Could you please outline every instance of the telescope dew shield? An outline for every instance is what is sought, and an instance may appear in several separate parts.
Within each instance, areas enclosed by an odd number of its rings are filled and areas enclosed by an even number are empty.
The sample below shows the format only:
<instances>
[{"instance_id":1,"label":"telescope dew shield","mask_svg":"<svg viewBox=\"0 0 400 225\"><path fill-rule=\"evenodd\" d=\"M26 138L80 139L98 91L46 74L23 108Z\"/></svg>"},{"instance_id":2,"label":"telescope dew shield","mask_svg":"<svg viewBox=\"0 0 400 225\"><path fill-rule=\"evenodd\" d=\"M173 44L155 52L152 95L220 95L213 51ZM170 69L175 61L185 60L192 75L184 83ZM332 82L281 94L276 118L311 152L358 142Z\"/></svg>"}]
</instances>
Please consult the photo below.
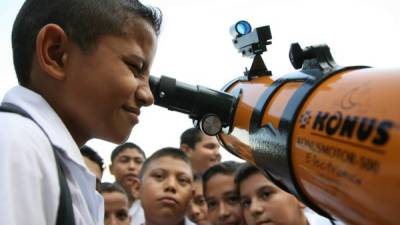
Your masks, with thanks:
<instances>
[{"instance_id":1,"label":"telescope dew shield","mask_svg":"<svg viewBox=\"0 0 400 225\"><path fill-rule=\"evenodd\" d=\"M176 81L176 79L165 76L161 76L161 79L150 75L150 87L155 99L154 104L166 108L170 110L188 114L190 118L199 123L201 129L208 135L215 135L220 132L222 128L230 126L238 98L230 94L218 91L197 85L197 86L190 85L182 82Z\"/></svg>"}]
</instances>

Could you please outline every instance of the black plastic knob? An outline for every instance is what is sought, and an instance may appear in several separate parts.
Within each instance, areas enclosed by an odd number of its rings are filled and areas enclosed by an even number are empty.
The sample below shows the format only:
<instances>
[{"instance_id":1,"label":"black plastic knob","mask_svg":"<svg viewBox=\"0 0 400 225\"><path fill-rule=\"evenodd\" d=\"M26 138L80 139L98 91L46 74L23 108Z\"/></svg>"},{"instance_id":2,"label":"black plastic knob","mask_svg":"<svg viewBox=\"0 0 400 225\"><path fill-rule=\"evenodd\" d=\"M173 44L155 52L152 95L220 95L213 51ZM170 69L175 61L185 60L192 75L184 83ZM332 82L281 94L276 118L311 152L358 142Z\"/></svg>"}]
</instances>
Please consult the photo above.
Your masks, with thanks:
<instances>
[{"instance_id":1,"label":"black plastic knob","mask_svg":"<svg viewBox=\"0 0 400 225\"><path fill-rule=\"evenodd\" d=\"M304 52L300 45L297 43L292 43L290 47L289 56L292 65L295 69L299 69L302 67L304 60Z\"/></svg>"}]
</instances>

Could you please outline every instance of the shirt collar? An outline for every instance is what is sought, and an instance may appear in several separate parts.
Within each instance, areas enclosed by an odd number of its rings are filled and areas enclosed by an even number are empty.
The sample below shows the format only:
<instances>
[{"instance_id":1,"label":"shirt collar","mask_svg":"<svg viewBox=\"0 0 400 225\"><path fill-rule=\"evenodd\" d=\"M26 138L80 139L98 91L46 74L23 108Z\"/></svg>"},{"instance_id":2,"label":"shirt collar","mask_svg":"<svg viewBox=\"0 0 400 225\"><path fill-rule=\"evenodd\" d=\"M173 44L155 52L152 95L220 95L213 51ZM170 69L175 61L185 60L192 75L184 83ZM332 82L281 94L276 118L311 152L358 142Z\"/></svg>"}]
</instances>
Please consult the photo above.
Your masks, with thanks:
<instances>
[{"instance_id":1,"label":"shirt collar","mask_svg":"<svg viewBox=\"0 0 400 225\"><path fill-rule=\"evenodd\" d=\"M55 145L62 150L65 155L85 168L83 158L78 147L65 125L61 119L54 110L42 96L35 92L31 90L21 86L16 86L7 92L3 100L3 102L11 103L17 105L25 110L29 114L30 114L35 121L38 122L47 133L51 142Z\"/></svg>"}]
</instances>

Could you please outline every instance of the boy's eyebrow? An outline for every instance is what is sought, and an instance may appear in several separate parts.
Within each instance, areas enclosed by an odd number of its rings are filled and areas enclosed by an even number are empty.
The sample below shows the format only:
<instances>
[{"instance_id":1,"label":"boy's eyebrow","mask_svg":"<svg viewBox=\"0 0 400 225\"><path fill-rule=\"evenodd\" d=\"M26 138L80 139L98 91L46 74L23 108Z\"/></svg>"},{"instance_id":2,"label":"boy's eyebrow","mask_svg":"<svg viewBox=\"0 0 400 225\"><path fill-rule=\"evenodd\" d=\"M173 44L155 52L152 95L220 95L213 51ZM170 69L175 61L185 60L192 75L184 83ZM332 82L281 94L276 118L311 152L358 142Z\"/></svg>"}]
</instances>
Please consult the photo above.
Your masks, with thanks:
<instances>
[{"instance_id":1,"label":"boy's eyebrow","mask_svg":"<svg viewBox=\"0 0 400 225\"><path fill-rule=\"evenodd\" d=\"M204 196L204 197L206 201L214 200L217 198L213 197L208 197Z\"/></svg>"},{"instance_id":2,"label":"boy's eyebrow","mask_svg":"<svg viewBox=\"0 0 400 225\"><path fill-rule=\"evenodd\" d=\"M177 171L177 173L180 177L180 175L184 175L188 177L191 181L192 183L193 181L193 175L190 173L188 173L184 171Z\"/></svg>"},{"instance_id":3,"label":"boy's eyebrow","mask_svg":"<svg viewBox=\"0 0 400 225\"><path fill-rule=\"evenodd\" d=\"M132 160L139 159L143 159L143 157L137 156L122 155L117 158L119 159L134 159Z\"/></svg>"},{"instance_id":4,"label":"boy's eyebrow","mask_svg":"<svg viewBox=\"0 0 400 225\"><path fill-rule=\"evenodd\" d=\"M258 193L264 190L265 189L273 189L274 187L274 186L270 184L266 184L262 186L255 190L257 191L254 192ZM238 193L240 194L240 198L245 197L249 197L246 195L242 194L242 192Z\"/></svg>"},{"instance_id":5,"label":"boy's eyebrow","mask_svg":"<svg viewBox=\"0 0 400 225\"><path fill-rule=\"evenodd\" d=\"M168 172L166 169L158 167L157 167L155 168L154 168L148 171L151 172L149 173L156 171Z\"/></svg>"},{"instance_id":6,"label":"boy's eyebrow","mask_svg":"<svg viewBox=\"0 0 400 225\"><path fill-rule=\"evenodd\" d=\"M237 197L239 193L237 191L233 190L229 191L223 193L223 197L231 197L231 195L236 195Z\"/></svg>"}]
</instances>

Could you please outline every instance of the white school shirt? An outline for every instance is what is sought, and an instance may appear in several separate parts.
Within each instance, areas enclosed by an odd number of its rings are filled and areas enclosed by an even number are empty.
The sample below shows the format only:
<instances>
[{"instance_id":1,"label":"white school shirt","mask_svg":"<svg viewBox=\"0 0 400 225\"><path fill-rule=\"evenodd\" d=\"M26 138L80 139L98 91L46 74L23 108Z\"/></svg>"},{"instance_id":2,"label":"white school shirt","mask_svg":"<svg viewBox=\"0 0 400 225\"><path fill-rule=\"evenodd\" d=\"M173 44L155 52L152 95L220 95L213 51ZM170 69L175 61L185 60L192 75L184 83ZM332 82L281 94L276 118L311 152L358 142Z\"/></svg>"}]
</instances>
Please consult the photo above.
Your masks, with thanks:
<instances>
[{"instance_id":1,"label":"white school shirt","mask_svg":"<svg viewBox=\"0 0 400 225\"><path fill-rule=\"evenodd\" d=\"M32 121L17 114L0 112L0 224L9 225L52 225L56 223L60 192L59 182L53 149L48 139L40 128ZM52 143L61 149L57 154L61 156L66 178L71 194L74 216L76 225L100 225L104 223L104 207L103 198L95 190L95 177L86 167L78 147L64 124L48 103L38 94L21 86L17 86L8 91L2 102L12 103L22 108L38 122L48 135Z\"/></svg>"},{"instance_id":2,"label":"white school shirt","mask_svg":"<svg viewBox=\"0 0 400 225\"><path fill-rule=\"evenodd\" d=\"M145 223L144 211L143 210L141 203L139 199L135 200L129 210L129 216L130 214L132 218L131 222L131 225L141 225Z\"/></svg>"},{"instance_id":3,"label":"white school shirt","mask_svg":"<svg viewBox=\"0 0 400 225\"><path fill-rule=\"evenodd\" d=\"M305 208L304 211L304 213L307 219L309 225L332 225L332 222L328 219L318 214L309 208ZM346 225L342 222L337 220L334 220L334 224L337 225Z\"/></svg>"}]
</instances>

